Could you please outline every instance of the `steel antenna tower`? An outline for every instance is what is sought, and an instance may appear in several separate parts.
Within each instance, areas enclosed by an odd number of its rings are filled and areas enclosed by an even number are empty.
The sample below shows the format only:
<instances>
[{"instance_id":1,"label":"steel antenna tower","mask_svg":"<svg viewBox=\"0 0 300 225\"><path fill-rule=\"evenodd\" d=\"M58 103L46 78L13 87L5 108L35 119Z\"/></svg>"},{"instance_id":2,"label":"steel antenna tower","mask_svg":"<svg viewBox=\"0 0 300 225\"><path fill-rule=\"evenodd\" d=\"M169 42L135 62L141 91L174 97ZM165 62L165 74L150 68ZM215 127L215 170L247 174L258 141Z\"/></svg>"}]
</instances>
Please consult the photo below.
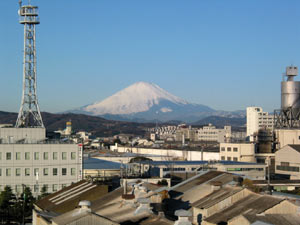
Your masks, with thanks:
<instances>
[{"instance_id":1,"label":"steel antenna tower","mask_svg":"<svg viewBox=\"0 0 300 225\"><path fill-rule=\"evenodd\" d=\"M16 123L16 127L44 127L41 115L38 104L36 89L37 85L36 80L36 41L35 26L40 23L38 13L38 7L31 5L29 0L27 5L22 5L22 0L19 0L20 7L19 12L20 19L19 23L24 25L24 47L23 70L23 85L22 100L20 109Z\"/></svg>"}]
</instances>

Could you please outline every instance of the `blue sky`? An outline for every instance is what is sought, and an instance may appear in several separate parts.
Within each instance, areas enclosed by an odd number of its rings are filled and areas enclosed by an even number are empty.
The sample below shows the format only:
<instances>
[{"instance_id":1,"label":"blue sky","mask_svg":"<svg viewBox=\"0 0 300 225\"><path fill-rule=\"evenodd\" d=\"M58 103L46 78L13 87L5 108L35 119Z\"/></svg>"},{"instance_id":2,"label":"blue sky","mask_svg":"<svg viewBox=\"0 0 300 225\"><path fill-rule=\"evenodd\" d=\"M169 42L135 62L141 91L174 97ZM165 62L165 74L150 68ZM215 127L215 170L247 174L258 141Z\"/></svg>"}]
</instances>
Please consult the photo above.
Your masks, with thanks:
<instances>
[{"instance_id":1,"label":"blue sky","mask_svg":"<svg viewBox=\"0 0 300 225\"><path fill-rule=\"evenodd\" d=\"M204 104L216 109L229 110L240 110L252 105L262 106L267 112L280 107L280 82L286 66L292 64L300 66L300 12L300 0L204 0L150 0L146 1L136 0L58 0L44 1L32 0L32 3L39 5L41 24L37 26L38 92L41 111L58 112L78 107L101 100L138 81L153 82L173 94L183 98L190 102ZM21 102L22 72L23 28L18 22L18 0L0 0L1 11L0 28L0 71L1 77L0 100L0 111L18 111Z\"/></svg>"}]
</instances>

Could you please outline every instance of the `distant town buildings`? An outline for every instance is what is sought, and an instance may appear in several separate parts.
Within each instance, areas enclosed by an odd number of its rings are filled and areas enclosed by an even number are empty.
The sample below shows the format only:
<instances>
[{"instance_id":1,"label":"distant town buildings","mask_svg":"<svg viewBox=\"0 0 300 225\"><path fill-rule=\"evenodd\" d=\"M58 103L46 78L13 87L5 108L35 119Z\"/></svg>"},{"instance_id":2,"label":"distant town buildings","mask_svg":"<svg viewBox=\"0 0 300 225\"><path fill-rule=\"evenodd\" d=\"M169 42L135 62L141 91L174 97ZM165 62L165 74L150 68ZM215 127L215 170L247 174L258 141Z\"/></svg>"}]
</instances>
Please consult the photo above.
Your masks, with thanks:
<instances>
[{"instance_id":1,"label":"distant town buildings","mask_svg":"<svg viewBox=\"0 0 300 225\"><path fill-rule=\"evenodd\" d=\"M203 126L203 128L198 129L198 140L201 141L211 141L218 142L220 143L225 142L231 138L231 126L224 126L224 128L222 129L218 129L214 126L211 124L207 125L209 126Z\"/></svg>"}]
</instances>

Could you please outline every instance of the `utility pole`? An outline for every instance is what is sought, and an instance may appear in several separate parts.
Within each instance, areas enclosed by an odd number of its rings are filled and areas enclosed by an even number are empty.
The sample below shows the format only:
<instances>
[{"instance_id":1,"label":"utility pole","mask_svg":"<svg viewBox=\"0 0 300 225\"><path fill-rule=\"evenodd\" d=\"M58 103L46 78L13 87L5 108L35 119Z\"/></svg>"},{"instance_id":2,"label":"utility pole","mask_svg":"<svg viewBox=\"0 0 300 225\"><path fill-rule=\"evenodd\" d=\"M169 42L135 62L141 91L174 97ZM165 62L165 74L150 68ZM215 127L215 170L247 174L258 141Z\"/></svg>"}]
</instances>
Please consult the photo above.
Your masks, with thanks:
<instances>
[{"instance_id":1,"label":"utility pole","mask_svg":"<svg viewBox=\"0 0 300 225\"><path fill-rule=\"evenodd\" d=\"M25 186L26 185L22 184L23 196L23 200L22 215L22 224L25 225L25 209L26 199L26 195L24 191L25 190Z\"/></svg>"}]
</instances>

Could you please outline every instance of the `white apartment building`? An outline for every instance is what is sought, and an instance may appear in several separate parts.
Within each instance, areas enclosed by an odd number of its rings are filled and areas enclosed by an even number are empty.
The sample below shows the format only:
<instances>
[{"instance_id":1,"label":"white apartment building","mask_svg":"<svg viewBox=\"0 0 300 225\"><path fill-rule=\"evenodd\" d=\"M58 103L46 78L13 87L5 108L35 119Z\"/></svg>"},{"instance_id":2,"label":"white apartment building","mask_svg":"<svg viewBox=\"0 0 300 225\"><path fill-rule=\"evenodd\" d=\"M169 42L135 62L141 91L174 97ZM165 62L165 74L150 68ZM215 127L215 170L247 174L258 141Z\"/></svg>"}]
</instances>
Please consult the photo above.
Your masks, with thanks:
<instances>
[{"instance_id":1,"label":"white apartment building","mask_svg":"<svg viewBox=\"0 0 300 225\"><path fill-rule=\"evenodd\" d=\"M224 142L231 137L231 126L224 126L224 129L218 129L214 126L211 124L209 124L209 125L199 129L198 132L198 140L201 141L213 141L220 142L218 143Z\"/></svg>"},{"instance_id":2,"label":"white apartment building","mask_svg":"<svg viewBox=\"0 0 300 225\"><path fill-rule=\"evenodd\" d=\"M14 192L18 194L22 192L22 184L30 187L34 195L38 195L44 185L49 193L58 191L62 188L82 179L82 146L75 144L57 142L52 142L46 141L45 132L45 128L0 128L0 192L6 186L10 186Z\"/></svg>"},{"instance_id":3,"label":"white apartment building","mask_svg":"<svg viewBox=\"0 0 300 225\"><path fill-rule=\"evenodd\" d=\"M263 112L262 108L260 107L247 107L247 135L250 139L250 141L254 141L254 135L259 129L264 128L269 129L273 129L274 121L274 116L269 114L268 112Z\"/></svg>"}]
</instances>

